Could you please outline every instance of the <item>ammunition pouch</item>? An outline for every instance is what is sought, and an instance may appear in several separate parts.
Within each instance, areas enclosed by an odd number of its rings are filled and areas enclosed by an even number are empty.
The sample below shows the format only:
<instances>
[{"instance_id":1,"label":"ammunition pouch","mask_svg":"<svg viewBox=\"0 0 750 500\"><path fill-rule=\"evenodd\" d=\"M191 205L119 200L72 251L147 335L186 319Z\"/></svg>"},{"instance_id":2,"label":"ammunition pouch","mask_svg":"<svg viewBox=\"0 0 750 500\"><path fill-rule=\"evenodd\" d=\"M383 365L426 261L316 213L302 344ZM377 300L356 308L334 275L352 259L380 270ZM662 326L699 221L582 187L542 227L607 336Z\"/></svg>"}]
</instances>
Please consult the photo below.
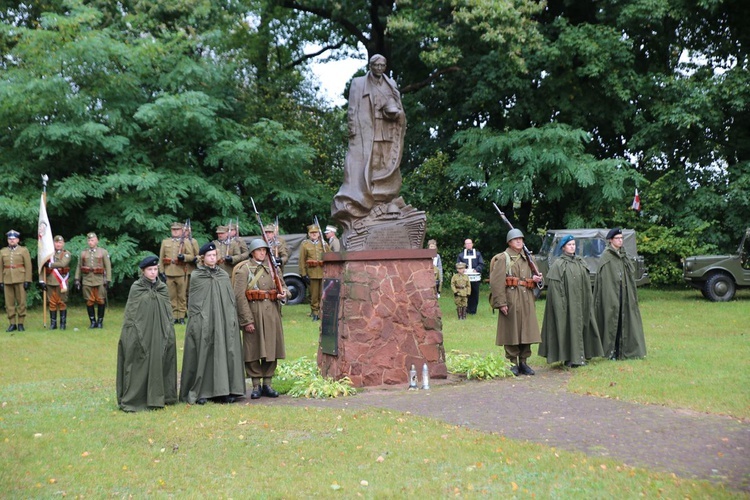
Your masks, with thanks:
<instances>
[{"instance_id":1,"label":"ammunition pouch","mask_svg":"<svg viewBox=\"0 0 750 500\"><path fill-rule=\"evenodd\" d=\"M248 289L245 293L247 300L252 301L256 301L267 300L276 301L278 293L277 290L266 290Z\"/></svg>"}]
</instances>

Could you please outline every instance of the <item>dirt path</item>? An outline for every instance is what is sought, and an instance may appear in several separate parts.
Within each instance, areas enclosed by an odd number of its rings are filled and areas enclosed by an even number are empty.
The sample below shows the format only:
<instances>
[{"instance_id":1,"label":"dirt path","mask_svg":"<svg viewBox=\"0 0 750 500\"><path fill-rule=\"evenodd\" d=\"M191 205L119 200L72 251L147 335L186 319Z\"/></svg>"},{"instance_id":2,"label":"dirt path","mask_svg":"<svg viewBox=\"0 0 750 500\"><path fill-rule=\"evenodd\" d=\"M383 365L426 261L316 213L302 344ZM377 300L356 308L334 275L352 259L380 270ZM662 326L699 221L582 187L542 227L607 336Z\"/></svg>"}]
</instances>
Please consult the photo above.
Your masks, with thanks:
<instances>
[{"instance_id":1,"label":"dirt path","mask_svg":"<svg viewBox=\"0 0 750 500\"><path fill-rule=\"evenodd\" d=\"M719 416L568 393L565 388L569 375L543 368L534 376L483 382L467 382L434 385L430 391L408 391L404 388L368 389L356 396L329 400L297 400L285 397L278 401L297 406L313 406L333 408L361 408L374 407L405 411L488 432L495 432L514 439L527 440L574 451L581 451L593 456L610 458L630 465L674 473L681 477L712 480L735 490L750 491L750 422Z\"/></svg>"}]
</instances>

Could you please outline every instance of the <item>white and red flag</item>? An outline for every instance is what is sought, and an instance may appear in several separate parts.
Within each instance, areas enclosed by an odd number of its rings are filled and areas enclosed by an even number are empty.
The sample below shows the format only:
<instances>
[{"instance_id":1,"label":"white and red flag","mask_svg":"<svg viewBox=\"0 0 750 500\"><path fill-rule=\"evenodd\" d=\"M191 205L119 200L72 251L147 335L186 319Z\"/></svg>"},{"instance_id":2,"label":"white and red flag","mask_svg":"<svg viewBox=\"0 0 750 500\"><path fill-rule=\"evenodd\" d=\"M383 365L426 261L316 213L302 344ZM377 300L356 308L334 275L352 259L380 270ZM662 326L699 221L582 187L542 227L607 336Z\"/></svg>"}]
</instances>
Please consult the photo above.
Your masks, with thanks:
<instances>
[{"instance_id":1,"label":"white and red flag","mask_svg":"<svg viewBox=\"0 0 750 500\"><path fill-rule=\"evenodd\" d=\"M41 195L38 226L38 251L37 255L38 265L38 271L41 276L42 270L47 261L53 256L55 252L53 238L51 229L46 209L46 205L43 193Z\"/></svg>"},{"instance_id":2,"label":"white and red flag","mask_svg":"<svg viewBox=\"0 0 750 500\"><path fill-rule=\"evenodd\" d=\"M636 187L634 198L632 203L631 208L637 212L641 210L641 202L638 190Z\"/></svg>"}]
</instances>

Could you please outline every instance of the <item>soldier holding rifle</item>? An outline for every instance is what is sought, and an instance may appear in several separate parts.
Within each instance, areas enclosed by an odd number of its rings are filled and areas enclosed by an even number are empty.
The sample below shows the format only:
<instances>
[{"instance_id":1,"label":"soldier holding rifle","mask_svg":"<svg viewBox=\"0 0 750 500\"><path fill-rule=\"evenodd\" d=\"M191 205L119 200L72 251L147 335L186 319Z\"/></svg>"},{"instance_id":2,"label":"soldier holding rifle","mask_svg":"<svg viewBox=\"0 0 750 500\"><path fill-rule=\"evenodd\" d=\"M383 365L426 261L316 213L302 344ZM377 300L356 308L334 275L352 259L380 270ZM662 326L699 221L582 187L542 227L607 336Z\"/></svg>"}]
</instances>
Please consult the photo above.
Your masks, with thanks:
<instances>
[{"instance_id":1,"label":"soldier holding rifle","mask_svg":"<svg viewBox=\"0 0 750 500\"><path fill-rule=\"evenodd\" d=\"M95 232L89 232L87 236L88 249L83 250L79 256L75 276L75 286L78 291L83 284L83 294L86 301L88 315L91 323L89 328L103 328L103 319L106 307L107 291L112 280L112 274L110 256L106 250L98 246L98 238ZM95 313L94 303L97 307L98 320Z\"/></svg>"},{"instance_id":2,"label":"soldier holding rifle","mask_svg":"<svg viewBox=\"0 0 750 500\"><path fill-rule=\"evenodd\" d=\"M165 279L172 309L174 324L185 324L185 317L187 309L187 288L188 284L187 269L187 263L194 261L197 256L192 245L186 238L185 230L187 223L174 222L171 226L171 237L163 240L161 244L159 259L159 272Z\"/></svg>"},{"instance_id":3,"label":"soldier holding rifle","mask_svg":"<svg viewBox=\"0 0 750 500\"><path fill-rule=\"evenodd\" d=\"M504 347L506 357L511 363L511 371L516 377L520 374L531 375L536 373L527 365L527 360L531 355L531 344L541 342L540 330L536 316L534 289L541 283L543 278L524 243L524 235L519 229L515 229L495 204L495 206L502 218L511 228L506 238L509 248L493 257L490 267L490 281L493 309L499 309L496 339L496 345Z\"/></svg>"}]
</instances>

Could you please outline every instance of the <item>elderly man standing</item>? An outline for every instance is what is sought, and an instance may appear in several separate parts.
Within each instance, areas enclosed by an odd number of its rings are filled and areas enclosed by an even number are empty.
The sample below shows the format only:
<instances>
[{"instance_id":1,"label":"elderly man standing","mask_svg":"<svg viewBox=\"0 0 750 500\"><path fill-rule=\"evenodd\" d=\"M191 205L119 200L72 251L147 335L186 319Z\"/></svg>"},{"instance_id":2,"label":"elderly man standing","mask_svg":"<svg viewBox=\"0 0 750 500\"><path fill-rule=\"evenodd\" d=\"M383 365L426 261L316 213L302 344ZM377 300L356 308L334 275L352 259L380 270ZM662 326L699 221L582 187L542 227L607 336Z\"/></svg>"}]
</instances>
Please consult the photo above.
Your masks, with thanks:
<instances>
[{"instance_id":1,"label":"elderly man standing","mask_svg":"<svg viewBox=\"0 0 750 500\"><path fill-rule=\"evenodd\" d=\"M471 292L468 298L467 311L468 314L476 314L478 305L481 277L484 265L484 261L480 252L473 248L473 241L470 239L466 239L464 245L464 250L459 253L456 260L457 264L461 262L467 265L466 273L471 284Z\"/></svg>"},{"instance_id":2,"label":"elderly man standing","mask_svg":"<svg viewBox=\"0 0 750 500\"><path fill-rule=\"evenodd\" d=\"M331 225L327 225L325 229L325 233L324 234L328 242L329 247L331 252L338 252L341 250L341 246L340 241L336 235L337 231L336 227Z\"/></svg>"},{"instance_id":3,"label":"elderly man standing","mask_svg":"<svg viewBox=\"0 0 750 500\"><path fill-rule=\"evenodd\" d=\"M47 291L48 302L50 318L50 329L57 329L57 313L60 312L60 322L59 326L61 330L66 330L67 315L68 284L71 258L71 254L65 249L65 240L60 234L54 237L54 247L55 251L52 257L45 263L46 273L46 279L42 276L39 277L39 282L42 289Z\"/></svg>"},{"instance_id":4,"label":"elderly man standing","mask_svg":"<svg viewBox=\"0 0 750 500\"><path fill-rule=\"evenodd\" d=\"M24 322L26 314L26 292L32 280L32 271L30 255L28 249L19 245L20 233L14 230L10 230L6 234L8 246L0 250L0 262L2 266L3 278L0 287L4 292L6 311L10 322L7 332L17 331L25 331Z\"/></svg>"},{"instance_id":5,"label":"elderly man standing","mask_svg":"<svg viewBox=\"0 0 750 500\"><path fill-rule=\"evenodd\" d=\"M527 365L527 360L531 355L531 344L542 342L535 310L535 299L533 290L542 279L541 274L534 276L524 251L524 234L518 229L511 229L508 233L506 239L508 247L505 251L494 256L490 266L490 283L492 294L492 308L500 310L497 327L496 345L504 347L506 357L511 363L511 371L516 377L520 374L531 375L536 373Z\"/></svg>"},{"instance_id":6,"label":"elderly man standing","mask_svg":"<svg viewBox=\"0 0 750 500\"><path fill-rule=\"evenodd\" d=\"M95 232L89 232L87 236L88 249L82 251L78 260L75 276L76 289L80 290L83 283L83 294L86 301L88 315L91 322L89 328L103 328L103 319L106 307L107 292L112 279L110 256L106 250L98 246L98 238ZM97 304L98 320L95 314L94 304Z\"/></svg>"},{"instance_id":7,"label":"elderly man standing","mask_svg":"<svg viewBox=\"0 0 750 500\"><path fill-rule=\"evenodd\" d=\"M606 237L608 245L601 257L599 270L596 276L594 291L594 310L605 356L613 360L641 358L646 356L646 347L643 326L638 301L635 280L635 265L633 260L626 252L623 246L624 241L621 228L614 228L609 231Z\"/></svg>"}]
</instances>

